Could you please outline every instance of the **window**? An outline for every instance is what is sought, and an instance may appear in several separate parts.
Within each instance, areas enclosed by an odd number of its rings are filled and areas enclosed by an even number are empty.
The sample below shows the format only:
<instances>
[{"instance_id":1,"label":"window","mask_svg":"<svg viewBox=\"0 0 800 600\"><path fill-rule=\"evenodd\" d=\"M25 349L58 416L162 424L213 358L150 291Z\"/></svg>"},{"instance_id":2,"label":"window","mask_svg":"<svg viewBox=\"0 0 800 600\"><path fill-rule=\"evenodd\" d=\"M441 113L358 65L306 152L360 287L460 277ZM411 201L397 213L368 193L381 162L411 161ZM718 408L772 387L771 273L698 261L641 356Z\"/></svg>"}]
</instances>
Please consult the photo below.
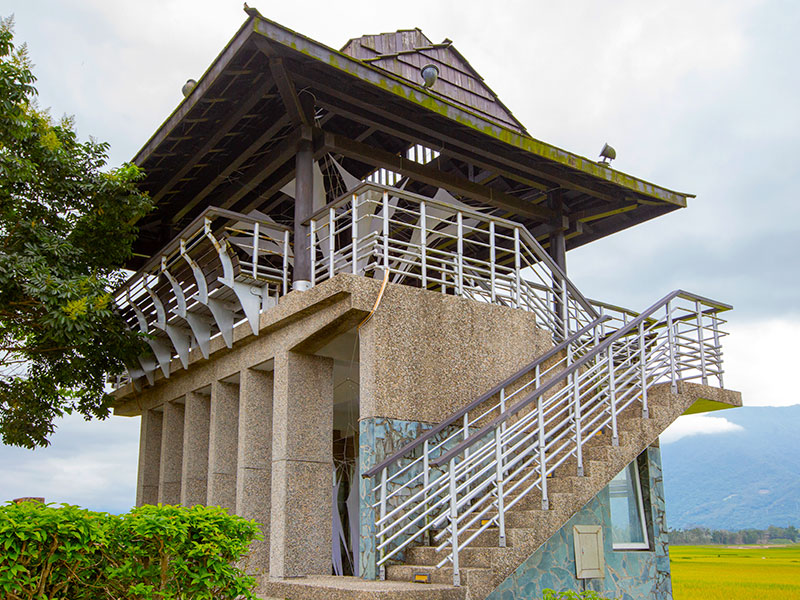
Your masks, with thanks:
<instances>
[{"instance_id":1,"label":"window","mask_svg":"<svg viewBox=\"0 0 800 600\"><path fill-rule=\"evenodd\" d=\"M612 531L613 549L618 550L628 550L649 549L649 544L637 461L633 461L609 483L609 489Z\"/></svg>"}]
</instances>

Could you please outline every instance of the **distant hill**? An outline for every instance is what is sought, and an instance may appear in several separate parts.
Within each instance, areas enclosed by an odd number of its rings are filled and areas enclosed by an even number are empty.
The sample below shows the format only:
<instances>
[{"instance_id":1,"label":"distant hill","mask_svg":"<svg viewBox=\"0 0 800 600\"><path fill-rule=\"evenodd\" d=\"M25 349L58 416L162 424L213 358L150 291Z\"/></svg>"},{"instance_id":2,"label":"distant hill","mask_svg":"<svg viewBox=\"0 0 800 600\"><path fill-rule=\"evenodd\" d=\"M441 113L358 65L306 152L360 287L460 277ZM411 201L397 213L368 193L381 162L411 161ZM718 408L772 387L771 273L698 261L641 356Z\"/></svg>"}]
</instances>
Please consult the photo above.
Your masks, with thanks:
<instances>
[{"instance_id":1,"label":"distant hill","mask_svg":"<svg viewBox=\"0 0 800 600\"><path fill-rule=\"evenodd\" d=\"M792 524L800 527L800 405L784 407L747 407L711 413L744 427L744 431L689 436L662 446L662 451L668 526L675 529L701 526L716 529L766 528L771 525L783 526Z\"/></svg>"}]
</instances>

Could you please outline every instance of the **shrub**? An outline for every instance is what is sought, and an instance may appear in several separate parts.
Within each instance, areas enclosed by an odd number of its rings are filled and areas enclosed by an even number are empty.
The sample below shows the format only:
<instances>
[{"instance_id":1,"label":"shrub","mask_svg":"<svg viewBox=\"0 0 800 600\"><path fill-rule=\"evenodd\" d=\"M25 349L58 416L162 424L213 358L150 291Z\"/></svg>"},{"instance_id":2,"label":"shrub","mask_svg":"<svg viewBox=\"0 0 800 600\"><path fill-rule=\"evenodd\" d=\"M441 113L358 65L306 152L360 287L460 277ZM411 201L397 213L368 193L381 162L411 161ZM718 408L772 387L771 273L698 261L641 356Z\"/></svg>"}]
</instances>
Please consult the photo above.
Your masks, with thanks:
<instances>
[{"instance_id":1,"label":"shrub","mask_svg":"<svg viewBox=\"0 0 800 600\"><path fill-rule=\"evenodd\" d=\"M0 506L0 596L8 600L87 600L97 598L127 598L133 600L232 600L236 598L254 599L253 588L256 582L233 565L247 554L250 542L260 536L256 524L215 507L143 506L120 516L90 511L67 505L59 507L30 502Z\"/></svg>"}]
</instances>

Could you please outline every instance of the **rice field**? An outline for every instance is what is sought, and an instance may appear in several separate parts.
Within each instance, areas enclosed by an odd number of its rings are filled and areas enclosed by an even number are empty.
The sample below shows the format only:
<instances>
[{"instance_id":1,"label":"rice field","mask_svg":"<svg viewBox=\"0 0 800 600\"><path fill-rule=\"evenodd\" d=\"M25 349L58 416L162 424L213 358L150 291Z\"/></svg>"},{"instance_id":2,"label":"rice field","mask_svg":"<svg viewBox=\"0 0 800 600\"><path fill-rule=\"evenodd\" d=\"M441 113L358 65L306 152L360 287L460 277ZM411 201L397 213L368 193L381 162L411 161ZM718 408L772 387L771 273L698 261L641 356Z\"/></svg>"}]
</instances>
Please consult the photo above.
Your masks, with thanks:
<instances>
[{"instance_id":1,"label":"rice field","mask_svg":"<svg viewBox=\"0 0 800 600\"><path fill-rule=\"evenodd\" d=\"M800 544L783 547L671 546L670 551L674 600L800 600Z\"/></svg>"}]
</instances>

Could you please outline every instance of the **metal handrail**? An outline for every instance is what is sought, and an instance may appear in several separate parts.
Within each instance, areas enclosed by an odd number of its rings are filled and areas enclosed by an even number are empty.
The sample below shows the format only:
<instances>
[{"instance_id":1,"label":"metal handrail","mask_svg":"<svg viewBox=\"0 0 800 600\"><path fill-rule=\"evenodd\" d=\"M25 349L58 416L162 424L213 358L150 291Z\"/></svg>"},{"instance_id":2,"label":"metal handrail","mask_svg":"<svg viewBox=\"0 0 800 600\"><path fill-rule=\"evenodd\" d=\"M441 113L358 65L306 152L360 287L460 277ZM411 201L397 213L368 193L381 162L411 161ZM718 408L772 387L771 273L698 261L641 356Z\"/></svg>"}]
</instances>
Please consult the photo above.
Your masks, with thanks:
<instances>
[{"instance_id":1,"label":"metal handrail","mask_svg":"<svg viewBox=\"0 0 800 600\"><path fill-rule=\"evenodd\" d=\"M506 410L501 390L499 403L471 420L464 416L464 427L431 444L431 438L424 440L422 456L406 455L380 469L380 482L373 488L381 497L372 507L380 512L375 517L377 561L383 575L387 561L397 558L405 548L430 534L436 551L445 553L437 567L452 563L454 585L459 585L459 552L490 526L499 528L499 546L505 546L505 514L533 490L540 489L543 510L549 507L547 477L568 460L575 456L578 475L583 475L583 446L600 431L610 429L612 445L619 445L618 417L635 402L641 403L642 418L649 418L647 390L659 381L671 381L673 392L677 394L677 382L699 379L705 384L713 375L723 387L722 351L719 313L732 308L728 305L677 289L629 322L623 314L621 327L608 335L603 334L604 323L598 323L589 339L565 347L566 356L541 374L537 369L533 393L527 383L507 397L512 406ZM657 311L665 309L666 319L653 318ZM514 394L525 397L512 402ZM490 418L499 408L500 416ZM468 426L477 425L477 433Z\"/></svg>"},{"instance_id":2,"label":"metal handrail","mask_svg":"<svg viewBox=\"0 0 800 600\"><path fill-rule=\"evenodd\" d=\"M636 318L609 336L592 350L585 354L571 365L545 382L523 399L487 424L477 432L438 458L429 462L433 466L439 466L468 449L488 433L531 404L537 397L546 393L557 384L573 374L599 355L604 353L615 342L627 336L657 310L663 307L674 298L681 297L691 300L717 304L715 308L703 312L707 314L714 314L732 309L732 306L714 301L680 290L676 290L667 295L644 311ZM655 322L654 327L658 328L668 326L665 321ZM674 321L691 319L691 316L675 319Z\"/></svg>"},{"instance_id":3,"label":"metal handrail","mask_svg":"<svg viewBox=\"0 0 800 600\"><path fill-rule=\"evenodd\" d=\"M554 346L550 350L502 381L434 427L407 444L377 465L362 474L362 478L371 478L383 469L401 458L435 436L492 397L554 356L558 354L585 334L601 323L610 320L611 316L605 315L596 319L560 343Z\"/></svg>"},{"instance_id":4,"label":"metal handrail","mask_svg":"<svg viewBox=\"0 0 800 600\"><path fill-rule=\"evenodd\" d=\"M485 214L479 211L463 206L456 206L440 200L392 187L369 182L363 182L320 209L305 221L304 225L309 225L351 201L351 199L367 191L385 192L404 199L452 210L483 221L492 221L510 228L519 230L521 238L533 249L537 250L536 255L560 280L564 282L567 289L592 318L600 316L592 304L571 281L564 272L543 248L531 233L520 223L503 218Z\"/></svg>"}]
</instances>

